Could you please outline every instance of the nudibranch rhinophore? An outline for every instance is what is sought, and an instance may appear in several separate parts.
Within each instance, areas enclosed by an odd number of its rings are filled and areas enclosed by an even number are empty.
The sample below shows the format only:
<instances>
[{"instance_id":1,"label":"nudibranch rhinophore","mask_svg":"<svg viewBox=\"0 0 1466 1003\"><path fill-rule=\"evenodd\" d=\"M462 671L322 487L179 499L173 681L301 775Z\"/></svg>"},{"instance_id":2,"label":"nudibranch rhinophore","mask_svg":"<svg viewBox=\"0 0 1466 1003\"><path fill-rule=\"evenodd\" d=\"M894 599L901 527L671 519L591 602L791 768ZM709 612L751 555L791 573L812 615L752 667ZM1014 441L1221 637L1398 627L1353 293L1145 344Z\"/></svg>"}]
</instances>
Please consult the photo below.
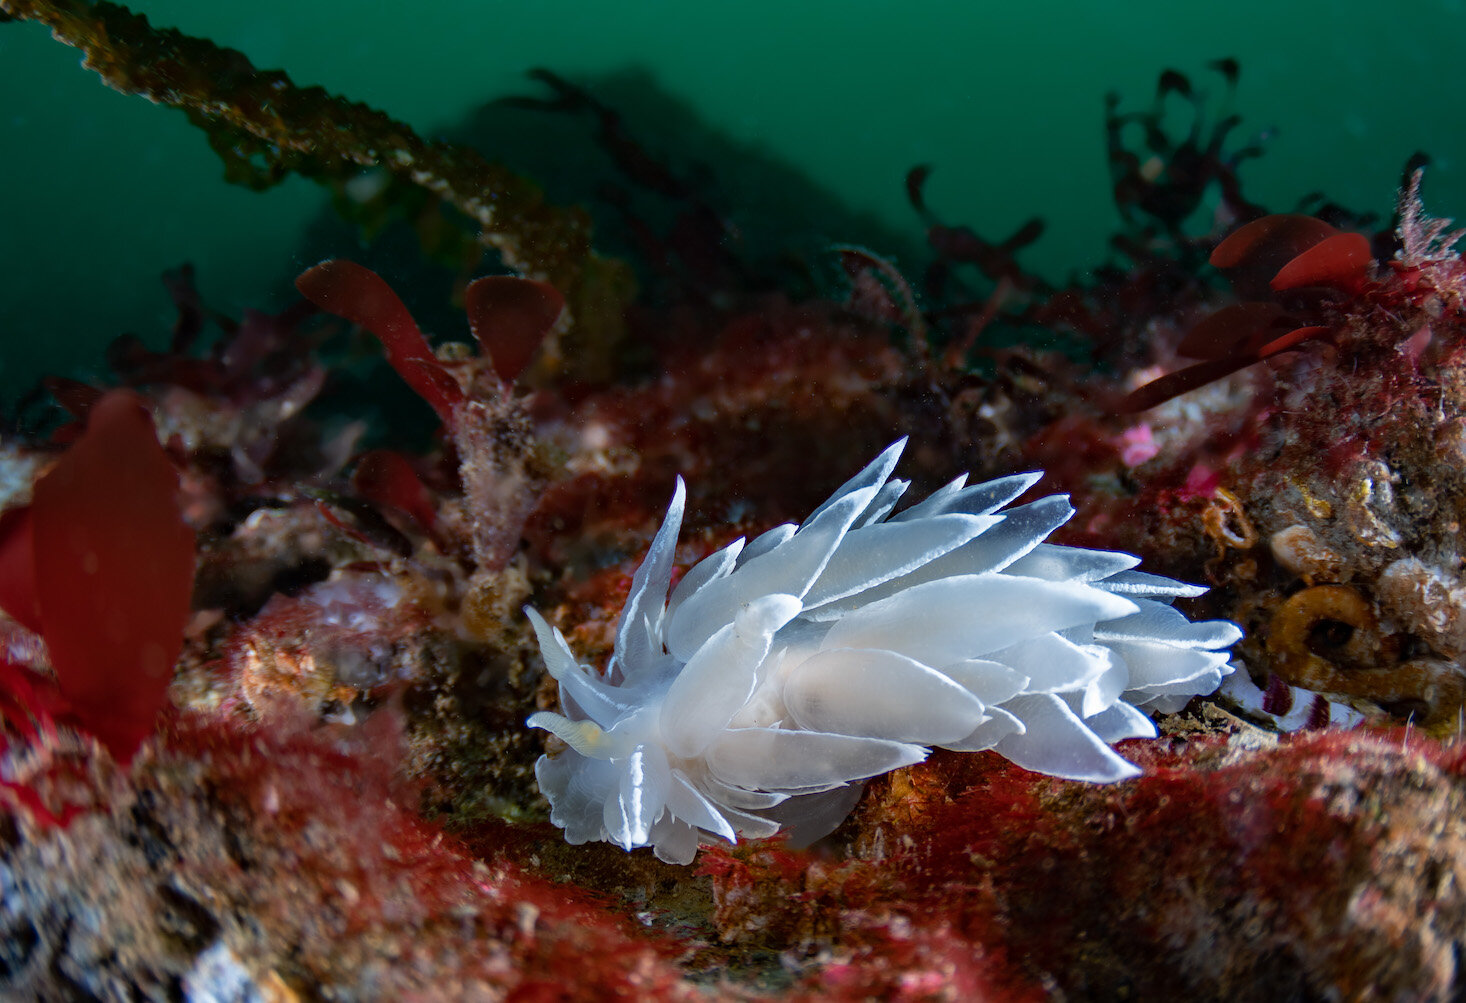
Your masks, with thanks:
<instances>
[{"instance_id":1,"label":"nudibranch rhinophore","mask_svg":"<svg viewBox=\"0 0 1466 1003\"><path fill-rule=\"evenodd\" d=\"M1242 634L1230 621L1190 621L1170 603L1205 589L1134 570L1138 557L1043 543L1074 512L1065 495L1004 509L1042 476L1022 473L968 486L962 476L914 505L895 510L909 482L889 479L906 441L894 443L798 525L783 524L746 543L741 539L699 561L668 594L686 493L679 477L668 513L631 585L605 676L578 662L561 632L528 608L549 672L558 680L563 714L539 712L527 721L562 738L570 749L537 761L536 777L569 843L605 840L629 849L650 845L665 862L689 863L705 838L767 837L784 829L797 844L827 834L851 811L869 777L924 760L930 748L997 752L1026 769L1101 784L1139 773L1109 743L1157 734L1147 711L1176 712L1193 696L1213 692L1230 669L1227 650Z\"/></svg>"}]
</instances>

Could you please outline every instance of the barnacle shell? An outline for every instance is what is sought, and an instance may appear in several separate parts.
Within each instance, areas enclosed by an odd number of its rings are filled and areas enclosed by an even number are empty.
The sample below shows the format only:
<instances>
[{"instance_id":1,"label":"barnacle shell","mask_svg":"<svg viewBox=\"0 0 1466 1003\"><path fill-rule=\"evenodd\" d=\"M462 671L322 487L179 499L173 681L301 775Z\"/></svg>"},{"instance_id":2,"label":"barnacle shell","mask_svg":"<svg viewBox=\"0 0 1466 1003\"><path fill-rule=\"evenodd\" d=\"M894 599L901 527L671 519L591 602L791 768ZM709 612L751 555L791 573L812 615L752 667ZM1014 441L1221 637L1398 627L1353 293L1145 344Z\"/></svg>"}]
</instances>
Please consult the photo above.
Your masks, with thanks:
<instances>
[{"instance_id":1,"label":"barnacle shell","mask_svg":"<svg viewBox=\"0 0 1466 1003\"><path fill-rule=\"evenodd\" d=\"M1138 773L1108 743L1157 733L1145 710L1173 711L1219 685L1239 629L1227 621L1191 622L1168 604L1203 589L1134 570L1138 557L1042 543L1074 511L1062 495L1002 510L1041 477L1022 473L969 487L961 477L916 504L892 514L908 482L890 479L905 439L887 449L799 525L781 525L746 544L741 539L695 564L669 594L672 560L686 496L680 478L665 520L632 582L606 675L578 663L560 631L528 609L550 673L559 681L563 714L536 712L527 723L555 733L571 748L537 763L536 776L568 841L608 840L627 849L650 844L664 861L690 863L702 838L766 837L785 828L796 842L812 840L836 827L858 799L862 780L924 759L931 746L964 751L994 749L1024 768L1077 780L1113 782Z\"/></svg>"}]
</instances>

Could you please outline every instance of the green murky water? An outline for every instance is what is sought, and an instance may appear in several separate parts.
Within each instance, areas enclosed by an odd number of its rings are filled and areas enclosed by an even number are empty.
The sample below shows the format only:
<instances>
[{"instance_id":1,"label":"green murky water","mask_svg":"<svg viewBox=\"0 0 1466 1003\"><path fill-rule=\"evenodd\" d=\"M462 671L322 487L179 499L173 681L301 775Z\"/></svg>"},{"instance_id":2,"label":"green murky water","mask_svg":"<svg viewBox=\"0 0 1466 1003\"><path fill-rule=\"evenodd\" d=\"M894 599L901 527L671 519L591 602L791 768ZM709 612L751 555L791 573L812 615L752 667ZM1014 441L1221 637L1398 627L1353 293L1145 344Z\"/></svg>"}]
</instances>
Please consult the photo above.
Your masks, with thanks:
<instances>
[{"instance_id":1,"label":"green murky water","mask_svg":"<svg viewBox=\"0 0 1466 1003\"><path fill-rule=\"evenodd\" d=\"M1247 194L1277 210L1316 190L1345 205L1387 212L1403 161L1418 148L1434 156L1426 204L1439 213L1466 215L1466 136L1457 111L1466 88L1466 11L1458 0L1430 0L1410 5L1305 2L960 4L936 0L719 3L429 0L411 15L403 4L338 0L264 4L239 0L147 0L131 5L154 20L244 51L254 62L380 107L430 135L460 131L486 101L508 93L535 93L522 74L532 66L550 67L617 103L638 135L723 171L751 174L714 181L748 213L790 214L789 227L813 239L859 242L908 261L920 231L904 200L902 176L915 163L935 164L927 198L945 216L1000 237L1037 212L1050 230L1023 260L1054 276L1102 261L1114 216L1103 149L1102 95L1113 88L1134 108L1148 102L1158 72L1169 65L1185 71L1221 105L1225 89L1204 64L1223 55L1240 59L1243 77L1231 106L1245 117L1239 136L1275 129L1266 156L1243 170ZM101 347L124 330L161 344L173 316L157 274L188 259L196 263L205 299L227 312L285 302L289 277L317 253L349 253L350 247L321 247L307 235L327 205L321 191L297 179L261 195L225 185L219 163L181 113L112 93L36 24L2 24L0 36L0 392L7 397L45 371L97 372ZM557 151L519 135L477 137L485 150L558 185Z\"/></svg>"}]
</instances>

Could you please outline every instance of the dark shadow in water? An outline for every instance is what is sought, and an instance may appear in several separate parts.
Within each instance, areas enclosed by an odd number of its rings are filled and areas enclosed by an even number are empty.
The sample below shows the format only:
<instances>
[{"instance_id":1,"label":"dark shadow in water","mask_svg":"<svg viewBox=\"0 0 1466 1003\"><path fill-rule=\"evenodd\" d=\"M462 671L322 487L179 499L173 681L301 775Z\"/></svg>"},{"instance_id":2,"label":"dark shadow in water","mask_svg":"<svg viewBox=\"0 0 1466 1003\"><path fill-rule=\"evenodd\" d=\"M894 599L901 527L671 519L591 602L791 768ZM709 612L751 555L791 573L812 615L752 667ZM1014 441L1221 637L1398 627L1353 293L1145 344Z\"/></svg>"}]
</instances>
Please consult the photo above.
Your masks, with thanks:
<instances>
[{"instance_id":1,"label":"dark shadow in water","mask_svg":"<svg viewBox=\"0 0 1466 1003\"><path fill-rule=\"evenodd\" d=\"M554 103L555 87L529 78L515 96L487 101L461 122L437 132L432 138L471 147L539 184L553 204L585 206L594 220L594 247L602 254L627 259L637 273L643 303L695 302L710 307L731 307L748 295L777 289L797 298L832 291L835 244L854 243L912 262L922 254L912 238L847 205L769 149L728 135L642 69L631 68L569 84L570 90L619 115L623 132L663 175L650 186L630 178L597 137L603 123L592 106L575 111L526 106ZM403 221L388 226L369 243L332 212L323 212L309 227L299 250L286 261L309 263L332 256L349 257L376 270L389 281L433 340L470 340L461 310L452 300L455 283L465 277L424 257L414 234ZM431 415L386 367L359 358L333 370L339 376L323 405L366 418L374 429L421 430L432 424ZM286 289L296 273L293 266L277 280ZM495 261L486 258L475 274L495 271ZM375 346L367 342L361 351L375 355Z\"/></svg>"},{"instance_id":2,"label":"dark shadow in water","mask_svg":"<svg viewBox=\"0 0 1466 1003\"><path fill-rule=\"evenodd\" d=\"M643 69L631 68L572 84L620 116L624 134L698 201L714 210L727 225L729 254L745 263L755 283L775 282L785 287L802 273L817 269L832 243L858 243L894 256L915 251L910 233L900 233L843 202L763 144L741 140L721 130ZM596 219L598 248L645 266L639 243L606 189L616 187L629 198L630 215L664 234L672 228L675 214L688 205L635 185L596 141L598 122L594 110L555 112L525 108L503 101L484 104L448 139L465 142L543 184L551 201L588 206ZM527 80L521 93L529 99L554 99L553 87L536 80ZM902 183L901 176L889 179L894 192Z\"/></svg>"},{"instance_id":3,"label":"dark shadow in water","mask_svg":"<svg viewBox=\"0 0 1466 1003\"><path fill-rule=\"evenodd\" d=\"M556 92L535 79L527 79L517 95L485 102L464 121L439 131L432 138L469 146L539 184L553 204L585 206L594 218L596 250L631 261L643 282L655 289L660 285L635 231L641 225L666 239L692 201L711 209L725 226L724 253L742 262L754 288L728 291L741 294L775 286L799 295L801 279L824 268L831 245L855 242L885 255L913 259L922 254L911 232L900 232L849 206L767 148L729 136L642 69L627 69L569 85L620 115L625 134L685 191L683 198L648 189L629 179L597 140L598 122L593 111L557 111L522 106L517 97L550 105ZM312 260L331 254L360 253L365 264L378 267L402 290L415 287L417 248L405 226L390 227L364 249L355 231L329 212L311 226L298 260ZM893 190L904 182L899 176L891 178Z\"/></svg>"},{"instance_id":4,"label":"dark shadow in water","mask_svg":"<svg viewBox=\"0 0 1466 1003\"><path fill-rule=\"evenodd\" d=\"M835 244L859 244L908 263L922 259L916 218L905 234L844 203L764 145L731 137L645 70L635 67L565 83L550 75L526 78L513 96L491 100L430 138L469 146L540 184L551 203L585 206L595 223L594 246L602 254L626 259L637 272L641 304L691 303L704 308L735 309L752 295L777 289L795 298L837 291ZM462 313L452 296L467 276L462 269L428 260L406 221L392 222L368 240L331 210L323 208L292 252L280 255L274 278L246 295L248 304L264 310L280 310L290 302L293 279L304 268L325 257L348 257L376 270L396 289L434 340L470 340ZM433 425L432 416L380 360L380 349L367 337L332 359L333 384L322 403L325 409L366 418L373 428L398 428L404 420L415 438ZM620 117L621 133L653 167L651 185L631 177L598 139L608 113ZM41 371L108 380L100 351L81 360L68 357L58 342ZM30 427L58 419L45 394L39 395L40 412L20 402L32 379L23 379L5 395L5 419L25 411ZM179 247L179 262L198 260L203 284L209 285L207 247ZM160 349L168 342L164 330L138 330L146 344ZM474 274L496 271L496 262L488 256ZM569 95L576 110L548 110ZM237 314L233 304L209 304ZM219 335L211 328L202 341Z\"/></svg>"}]
</instances>

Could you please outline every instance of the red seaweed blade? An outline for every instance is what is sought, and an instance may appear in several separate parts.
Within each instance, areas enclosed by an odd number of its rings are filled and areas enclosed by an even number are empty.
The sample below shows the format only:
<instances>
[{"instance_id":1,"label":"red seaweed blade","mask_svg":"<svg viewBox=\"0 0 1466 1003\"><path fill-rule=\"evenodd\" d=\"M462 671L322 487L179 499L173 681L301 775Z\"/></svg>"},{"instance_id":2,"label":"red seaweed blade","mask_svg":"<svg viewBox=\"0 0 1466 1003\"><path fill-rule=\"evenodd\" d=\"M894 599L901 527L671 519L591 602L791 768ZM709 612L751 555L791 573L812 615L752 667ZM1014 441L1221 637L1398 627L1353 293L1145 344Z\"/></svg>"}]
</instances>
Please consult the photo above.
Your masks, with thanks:
<instances>
[{"instance_id":1,"label":"red seaweed blade","mask_svg":"<svg viewBox=\"0 0 1466 1003\"><path fill-rule=\"evenodd\" d=\"M180 514L177 473L157 440L153 424L134 394L117 390L101 398L91 412L86 432L35 486L33 509L36 590L47 646L63 697L73 715L121 760L127 760L150 731L164 703L190 611L194 566L194 538Z\"/></svg>"},{"instance_id":2,"label":"red seaweed blade","mask_svg":"<svg viewBox=\"0 0 1466 1003\"><path fill-rule=\"evenodd\" d=\"M1309 286L1326 286L1346 292L1358 291L1366 279L1373 257L1370 241L1363 234L1346 232L1336 234L1316 244L1292 259L1279 270L1270 283L1272 290L1278 292Z\"/></svg>"},{"instance_id":3,"label":"red seaweed blade","mask_svg":"<svg viewBox=\"0 0 1466 1003\"><path fill-rule=\"evenodd\" d=\"M369 269L345 259L329 259L300 274L295 283L300 294L321 309L347 320L369 331L381 341L393 368L431 406L446 425L454 426L454 409L465 400L462 389L437 359L407 308L382 278Z\"/></svg>"},{"instance_id":4,"label":"red seaweed blade","mask_svg":"<svg viewBox=\"0 0 1466 1003\"><path fill-rule=\"evenodd\" d=\"M564 297L552 286L543 282L509 276L486 276L473 281L465 289L465 306L471 330L502 381L511 385L534 359L542 343L564 308Z\"/></svg>"}]
</instances>

